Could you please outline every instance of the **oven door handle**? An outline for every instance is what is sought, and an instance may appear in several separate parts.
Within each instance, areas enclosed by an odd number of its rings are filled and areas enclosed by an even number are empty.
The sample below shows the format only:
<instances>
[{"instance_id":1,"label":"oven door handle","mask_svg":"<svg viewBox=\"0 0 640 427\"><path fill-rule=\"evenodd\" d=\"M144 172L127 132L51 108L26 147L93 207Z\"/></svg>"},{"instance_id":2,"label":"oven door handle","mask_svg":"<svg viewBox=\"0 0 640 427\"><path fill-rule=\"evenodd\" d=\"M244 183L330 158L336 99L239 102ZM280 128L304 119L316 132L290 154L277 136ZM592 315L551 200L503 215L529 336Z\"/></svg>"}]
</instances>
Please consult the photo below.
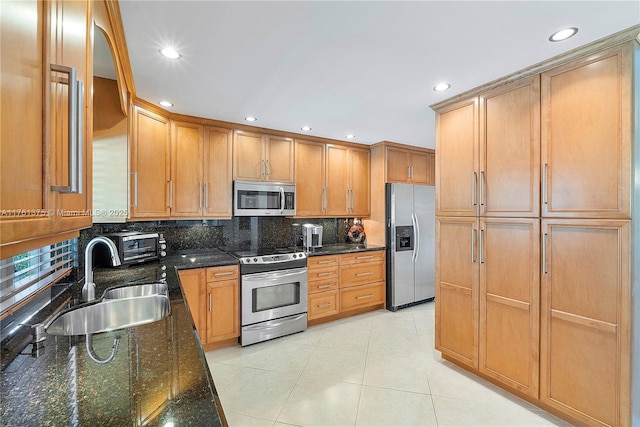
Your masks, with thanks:
<instances>
[{"instance_id":1,"label":"oven door handle","mask_svg":"<svg viewBox=\"0 0 640 427\"><path fill-rule=\"evenodd\" d=\"M259 330L274 329L291 322L300 320L305 317L308 313L304 313L294 317L288 317L279 322L273 321L268 321L268 324L263 324L265 323L255 325L243 326L243 330Z\"/></svg>"},{"instance_id":2,"label":"oven door handle","mask_svg":"<svg viewBox=\"0 0 640 427\"><path fill-rule=\"evenodd\" d=\"M251 284L259 283L255 288L270 286L276 281L280 282L292 277L299 276L301 281L306 280L307 278L307 267L299 268L287 270L280 270L261 273L254 273L242 275L242 282L245 284L253 283Z\"/></svg>"}]
</instances>

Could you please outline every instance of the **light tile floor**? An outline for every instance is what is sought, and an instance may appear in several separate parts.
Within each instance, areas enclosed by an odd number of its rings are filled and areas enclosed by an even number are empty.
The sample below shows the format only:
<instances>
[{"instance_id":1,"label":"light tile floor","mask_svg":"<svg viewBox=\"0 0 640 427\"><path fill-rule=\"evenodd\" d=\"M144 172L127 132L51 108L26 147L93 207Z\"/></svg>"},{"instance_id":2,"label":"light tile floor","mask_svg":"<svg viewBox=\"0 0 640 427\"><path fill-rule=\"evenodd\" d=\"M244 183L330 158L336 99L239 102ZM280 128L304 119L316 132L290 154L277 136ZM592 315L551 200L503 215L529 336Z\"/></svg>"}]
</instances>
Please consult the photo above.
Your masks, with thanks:
<instances>
[{"instance_id":1,"label":"light tile floor","mask_svg":"<svg viewBox=\"0 0 640 427\"><path fill-rule=\"evenodd\" d=\"M231 426L512 426L567 426L565 422L442 359L434 347L434 303L427 303L394 312L380 310L308 328L305 332L245 347L234 346L208 352L206 356L228 421Z\"/></svg>"}]
</instances>

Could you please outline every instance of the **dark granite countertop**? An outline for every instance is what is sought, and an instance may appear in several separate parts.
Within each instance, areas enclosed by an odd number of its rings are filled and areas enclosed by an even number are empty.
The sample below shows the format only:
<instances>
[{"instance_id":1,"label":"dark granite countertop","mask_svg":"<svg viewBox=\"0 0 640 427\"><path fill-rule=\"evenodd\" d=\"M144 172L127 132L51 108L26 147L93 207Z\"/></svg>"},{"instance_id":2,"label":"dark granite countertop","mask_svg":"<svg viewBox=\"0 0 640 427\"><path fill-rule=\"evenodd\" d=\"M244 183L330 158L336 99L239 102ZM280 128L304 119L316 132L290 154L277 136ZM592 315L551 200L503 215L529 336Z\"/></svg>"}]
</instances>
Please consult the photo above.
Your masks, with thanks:
<instances>
[{"instance_id":1,"label":"dark granite countertop","mask_svg":"<svg viewBox=\"0 0 640 427\"><path fill-rule=\"evenodd\" d=\"M179 425L225 425L226 421L205 357L179 284L177 269L200 268L234 264L237 260L224 252L214 249L171 255L161 261L117 269L95 268L96 295L101 295L107 287L124 284L146 283L167 279L172 314L163 320L146 325L93 335L94 348L99 357L106 357L110 352L115 337L120 337L120 344L114 360L105 364L95 363L87 354L84 337L47 336L43 346L33 354L31 344L4 368L0 378L0 392L1 400L0 417L3 425L166 425L169 421ZM74 284L71 290L71 305L76 301L80 291L80 284Z\"/></svg>"},{"instance_id":2,"label":"dark granite countertop","mask_svg":"<svg viewBox=\"0 0 640 427\"><path fill-rule=\"evenodd\" d=\"M386 250L385 246L374 245L364 244L342 243L336 244L327 244L320 248L307 252L308 256L317 256L324 255L341 254L358 252L371 251Z\"/></svg>"},{"instance_id":3,"label":"dark granite countertop","mask_svg":"<svg viewBox=\"0 0 640 427\"><path fill-rule=\"evenodd\" d=\"M85 348L85 337L48 336L43 345L34 351L30 345L4 368L0 377L1 417L2 425L165 425L170 422L180 425L226 425L226 420L205 357L179 283L177 270L238 264L237 259L219 249L174 252L160 261L122 268L98 268L93 271L97 295L101 296L108 287L126 284L150 283L167 280L172 314L163 320L146 325L93 335L94 348L99 357L106 357L110 352L115 337L121 337L116 357L109 363L99 364L90 359ZM328 244L308 256L384 250L385 246L348 244ZM70 306L78 303L81 287L81 282L73 284L65 294Z\"/></svg>"}]
</instances>

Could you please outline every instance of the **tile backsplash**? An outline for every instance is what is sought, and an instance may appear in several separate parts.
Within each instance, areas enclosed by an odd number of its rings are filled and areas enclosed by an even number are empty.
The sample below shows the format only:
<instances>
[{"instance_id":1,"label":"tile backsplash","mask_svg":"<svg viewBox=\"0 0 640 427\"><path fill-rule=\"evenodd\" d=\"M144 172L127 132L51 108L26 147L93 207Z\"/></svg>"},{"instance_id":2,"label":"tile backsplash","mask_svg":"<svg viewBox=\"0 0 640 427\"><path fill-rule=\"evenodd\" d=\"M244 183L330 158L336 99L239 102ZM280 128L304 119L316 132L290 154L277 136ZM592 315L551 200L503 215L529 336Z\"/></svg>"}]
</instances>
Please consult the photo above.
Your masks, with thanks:
<instances>
[{"instance_id":1,"label":"tile backsplash","mask_svg":"<svg viewBox=\"0 0 640 427\"><path fill-rule=\"evenodd\" d=\"M294 245L301 246L302 242L300 232L301 225L308 223L323 225L323 244L342 243L347 241L347 233L349 228L353 223L353 218L334 218L300 219L281 217L234 217L228 220L199 220L153 221L105 224L94 224L92 228L81 231L79 245L81 255L86 244L90 239L96 236L125 230L132 231L144 231L163 232L170 252L173 251L219 247L234 249L239 249L251 247L285 247Z\"/></svg>"}]
</instances>

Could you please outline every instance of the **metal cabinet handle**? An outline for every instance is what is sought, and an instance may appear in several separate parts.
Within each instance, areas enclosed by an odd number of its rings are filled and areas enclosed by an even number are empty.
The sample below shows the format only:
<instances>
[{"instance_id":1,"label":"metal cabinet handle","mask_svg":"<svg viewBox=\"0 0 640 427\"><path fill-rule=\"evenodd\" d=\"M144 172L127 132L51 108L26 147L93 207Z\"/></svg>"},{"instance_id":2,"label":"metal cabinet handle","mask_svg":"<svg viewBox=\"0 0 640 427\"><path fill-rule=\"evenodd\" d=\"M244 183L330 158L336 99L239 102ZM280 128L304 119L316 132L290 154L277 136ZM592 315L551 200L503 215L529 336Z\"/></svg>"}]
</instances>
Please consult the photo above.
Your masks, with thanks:
<instances>
[{"instance_id":1,"label":"metal cabinet handle","mask_svg":"<svg viewBox=\"0 0 640 427\"><path fill-rule=\"evenodd\" d=\"M411 166L407 166L407 179L410 180L411 178Z\"/></svg>"},{"instance_id":2,"label":"metal cabinet handle","mask_svg":"<svg viewBox=\"0 0 640 427\"><path fill-rule=\"evenodd\" d=\"M326 210L326 188L323 188L322 191L322 211L325 212Z\"/></svg>"},{"instance_id":3,"label":"metal cabinet handle","mask_svg":"<svg viewBox=\"0 0 640 427\"><path fill-rule=\"evenodd\" d=\"M475 206L476 206L476 191L477 177L477 173L474 171L473 170L471 177L472 175L472 205Z\"/></svg>"},{"instance_id":4,"label":"metal cabinet handle","mask_svg":"<svg viewBox=\"0 0 640 427\"><path fill-rule=\"evenodd\" d=\"M260 165L261 171L261 177L265 178L266 172L265 161L263 160L261 160L261 167Z\"/></svg>"},{"instance_id":5,"label":"metal cabinet handle","mask_svg":"<svg viewBox=\"0 0 640 427\"><path fill-rule=\"evenodd\" d=\"M317 276L320 277L327 276L333 274L332 272L326 272L324 273L318 273Z\"/></svg>"},{"instance_id":6,"label":"metal cabinet handle","mask_svg":"<svg viewBox=\"0 0 640 427\"><path fill-rule=\"evenodd\" d=\"M212 293L210 292L208 293L209 299L209 312L212 312Z\"/></svg>"},{"instance_id":7,"label":"metal cabinet handle","mask_svg":"<svg viewBox=\"0 0 640 427\"><path fill-rule=\"evenodd\" d=\"M331 284L327 284L325 285L320 285L315 288L319 289L325 289L331 287Z\"/></svg>"},{"instance_id":8,"label":"metal cabinet handle","mask_svg":"<svg viewBox=\"0 0 640 427\"><path fill-rule=\"evenodd\" d=\"M471 262L474 263L476 262L475 255L475 240L476 232L475 228L471 230Z\"/></svg>"},{"instance_id":9,"label":"metal cabinet handle","mask_svg":"<svg viewBox=\"0 0 640 427\"><path fill-rule=\"evenodd\" d=\"M484 171L480 171L479 180L479 204L484 207L484 191L483 187L484 183Z\"/></svg>"},{"instance_id":10,"label":"metal cabinet handle","mask_svg":"<svg viewBox=\"0 0 640 427\"><path fill-rule=\"evenodd\" d=\"M317 305L317 308L322 308L327 307L332 305L332 303L324 303L326 304L321 304Z\"/></svg>"},{"instance_id":11,"label":"metal cabinet handle","mask_svg":"<svg viewBox=\"0 0 640 427\"><path fill-rule=\"evenodd\" d=\"M484 231L485 230L481 229L479 231L479 256L479 263L482 264L484 263L483 250L483 241Z\"/></svg>"},{"instance_id":12,"label":"metal cabinet handle","mask_svg":"<svg viewBox=\"0 0 640 427\"><path fill-rule=\"evenodd\" d=\"M266 174L268 178L271 174L271 171L270 160L266 160Z\"/></svg>"},{"instance_id":13,"label":"metal cabinet handle","mask_svg":"<svg viewBox=\"0 0 640 427\"><path fill-rule=\"evenodd\" d=\"M547 266L546 241L547 243L547 233L543 233L542 236L542 260L543 274L547 274L548 273Z\"/></svg>"},{"instance_id":14,"label":"metal cabinet handle","mask_svg":"<svg viewBox=\"0 0 640 427\"><path fill-rule=\"evenodd\" d=\"M60 83L68 85L68 103L69 107L68 122L68 141L69 147L68 154L69 158L68 161L69 185L63 186L57 185L51 186L51 190L63 193L82 194L83 188L82 178L83 172L82 152L83 114L82 115L84 89L83 82L76 79L76 68L54 64L50 64L50 71L66 74L68 75L67 79L58 79L58 83Z\"/></svg>"},{"instance_id":15,"label":"metal cabinet handle","mask_svg":"<svg viewBox=\"0 0 640 427\"><path fill-rule=\"evenodd\" d=\"M215 277L231 275L235 274L234 273L233 271L226 271L228 272L214 273L214 275Z\"/></svg>"},{"instance_id":16,"label":"metal cabinet handle","mask_svg":"<svg viewBox=\"0 0 640 427\"><path fill-rule=\"evenodd\" d=\"M326 261L317 261L317 264L328 264L334 262L332 261L324 260Z\"/></svg>"},{"instance_id":17,"label":"metal cabinet handle","mask_svg":"<svg viewBox=\"0 0 640 427\"><path fill-rule=\"evenodd\" d=\"M355 275L356 277L367 276L371 275L374 273L371 271L367 271L369 272L358 273Z\"/></svg>"},{"instance_id":18,"label":"metal cabinet handle","mask_svg":"<svg viewBox=\"0 0 640 427\"><path fill-rule=\"evenodd\" d=\"M173 208L173 182L171 179L169 182L169 208Z\"/></svg>"},{"instance_id":19,"label":"metal cabinet handle","mask_svg":"<svg viewBox=\"0 0 640 427\"><path fill-rule=\"evenodd\" d=\"M134 172L132 173L134 180L134 201L133 206L136 207L138 206L138 172Z\"/></svg>"},{"instance_id":20,"label":"metal cabinet handle","mask_svg":"<svg viewBox=\"0 0 640 427\"><path fill-rule=\"evenodd\" d=\"M548 204L547 197L547 179L548 167L548 163L544 163L543 165L542 182L542 188L543 196L542 194L543 204Z\"/></svg>"},{"instance_id":21,"label":"metal cabinet handle","mask_svg":"<svg viewBox=\"0 0 640 427\"><path fill-rule=\"evenodd\" d=\"M373 294L367 294L369 295L358 296L357 295L355 299L358 300L362 299L371 298L373 297Z\"/></svg>"},{"instance_id":22,"label":"metal cabinet handle","mask_svg":"<svg viewBox=\"0 0 640 427\"><path fill-rule=\"evenodd\" d=\"M205 209L208 209L209 207L209 184L207 181L205 184Z\"/></svg>"},{"instance_id":23,"label":"metal cabinet handle","mask_svg":"<svg viewBox=\"0 0 640 427\"><path fill-rule=\"evenodd\" d=\"M366 259L370 259L373 258L373 255L368 255L366 256L356 256L356 260Z\"/></svg>"}]
</instances>

